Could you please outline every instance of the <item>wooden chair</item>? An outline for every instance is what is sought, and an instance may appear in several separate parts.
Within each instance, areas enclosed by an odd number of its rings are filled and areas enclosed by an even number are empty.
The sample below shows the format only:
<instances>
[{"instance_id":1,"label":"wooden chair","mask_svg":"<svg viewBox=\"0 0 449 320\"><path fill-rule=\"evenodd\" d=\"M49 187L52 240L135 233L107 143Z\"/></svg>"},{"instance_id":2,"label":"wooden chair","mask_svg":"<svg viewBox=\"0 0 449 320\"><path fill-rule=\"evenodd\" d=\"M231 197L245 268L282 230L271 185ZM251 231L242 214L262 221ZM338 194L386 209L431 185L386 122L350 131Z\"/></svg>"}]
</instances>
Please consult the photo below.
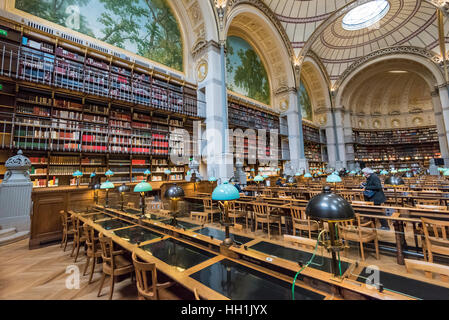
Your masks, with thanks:
<instances>
[{"instance_id":1,"label":"wooden chair","mask_svg":"<svg viewBox=\"0 0 449 320\"><path fill-rule=\"evenodd\" d=\"M421 219L425 237L425 249L423 245L424 256L426 257L426 250L427 252L427 261L433 263L433 255L434 253L446 255L449 255L449 221L443 221L430 219L421 217Z\"/></svg>"},{"instance_id":2,"label":"wooden chair","mask_svg":"<svg viewBox=\"0 0 449 320\"><path fill-rule=\"evenodd\" d=\"M197 288L194 288L194 295L196 300L200 300L199 294L198 293Z\"/></svg>"},{"instance_id":3,"label":"wooden chair","mask_svg":"<svg viewBox=\"0 0 449 320\"><path fill-rule=\"evenodd\" d=\"M289 235L284 235L284 241L292 243L298 245L302 247L305 247L310 249L314 249L316 246L316 244L317 240L306 238Z\"/></svg>"},{"instance_id":4,"label":"wooden chair","mask_svg":"<svg viewBox=\"0 0 449 320\"><path fill-rule=\"evenodd\" d=\"M228 210L228 214L229 218L234 220L234 226L235 226L237 222L237 218L245 218L246 225L246 229L248 229L248 214L247 212L243 210L242 206L240 204L236 204L235 201L230 201L229 203Z\"/></svg>"},{"instance_id":5,"label":"wooden chair","mask_svg":"<svg viewBox=\"0 0 449 320\"><path fill-rule=\"evenodd\" d=\"M312 220L310 220L310 218L306 216L305 212L305 208L296 207L292 206L291 209L291 214L293 225L293 232L295 236L296 234L296 230L299 230L300 237L303 230L308 232L309 239L311 239L311 232L314 231L318 231L319 227L317 222Z\"/></svg>"},{"instance_id":6,"label":"wooden chair","mask_svg":"<svg viewBox=\"0 0 449 320\"><path fill-rule=\"evenodd\" d=\"M206 198L208 199L203 199L204 211L205 212L209 215L211 216L211 224L213 221L213 215L221 212L220 209L213 207L213 203L211 198Z\"/></svg>"},{"instance_id":7,"label":"wooden chair","mask_svg":"<svg viewBox=\"0 0 449 320\"><path fill-rule=\"evenodd\" d=\"M357 205L374 205L374 202L366 201L352 201L352 203L350 204Z\"/></svg>"},{"instance_id":8,"label":"wooden chair","mask_svg":"<svg viewBox=\"0 0 449 320\"><path fill-rule=\"evenodd\" d=\"M338 227L339 233L341 238L347 241L351 241L358 242L360 245L361 256L363 261L365 260L365 256L364 251L363 244L369 242L374 241L376 254L376 259L379 259L379 252L377 232L373 221L362 223L358 214L355 214L356 218L356 223L352 220L338 223Z\"/></svg>"},{"instance_id":9,"label":"wooden chair","mask_svg":"<svg viewBox=\"0 0 449 320\"><path fill-rule=\"evenodd\" d=\"M207 223L208 222L208 218L209 214L206 212L201 212L191 211L190 216L191 219L197 221L195 222L199 222L202 225Z\"/></svg>"},{"instance_id":10,"label":"wooden chair","mask_svg":"<svg viewBox=\"0 0 449 320\"><path fill-rule=\"evenodd\" d=\"M438 211L441 210L447 210L447 206L433 205L418 204L417 203L416 208L421 209L426 209Z\"/></svg>"},{"instance_id":11,"label":"wooden chair","mask_svg":"<svg viewBox=\"0 0 449 320\"><path fill-rule=\"evenodd\" d=\"M73 225L71 218L65 210L62 210L58 213L60 213L61 222L62 226L62 239L60 247L64 246L64 253L65 251L67 246L68 240L68 236L74 234Z\"/></svg>"},{"instance_id":12,"label":"wooden chair","mask_svg":"<svg viewBox=\"0 0 449 320\"><path fill-rule=\"evenodd\" d=\"M72 219L73 221L73 231L74 237L72 251L70 256L73 256L73 254L76 248L76 252L74 261L76 264L79 253L79 250L82 243L85 243L87 236L84 231L80 223L80 219L75 216L74 215Z\"/></svg>"},{"instance_id":13,"label":"wooden chair","mask_svg":"<svg viewBox=\"0 0 449 320\"><path fill-rule=\"evenodd\" d=\"M136 284L138 292L139 300L151 299L152 300L159 300L159 290L162 289L167 288L173 285L172 281L159 284L157 278L157 271L155 263L148 263L140 261L134 251L132 257L136 278ZM151 278L151 283L149 284L148 282Z\"/></svg>"},{"instance_id":14,"label":"wooden chair","mask_svg":"<svg viewBox=\"0 0 449 320\"><path fill-rule=\"evenodd\" d=\"M96 264L96 260L101 257L101 247L98 241L98 237L95 237L95 232L94 228L84 223L83 227L86 238L87 251L86 252L87 258L83 273L83 277L85 275L91 259L93 260L88 283L91 283Z\"/></svg>"},{"instance_id":15,"label":"wooden chair","mask_svg":"<svg viewBox=\"0 0 449 320\"><path fill-rule=\"evenodd\" d=\"M282 234L281 229L281 217L279 216L270 215L270 210L268 205L263 203L255 203L253 204L253 208L255 215L255 231L257 231L258 227L258 223L262 223L262 231L263 229L263 225L267 223L268 235L269 240L271 237L270 227L270 223L273 224L278 224L279 230L279 235L281 235Z\"/></svg>"},{"instance_id":16,"label":"wooden chair","mask_svg":"<svg viewBox=\"0 0 449 320\"><path fill-rule=\"evenodd\" d=\"M113 299L112 298L114 289L115 277L120 275L131 274L131 279L134 272L134 268L133 263L124 257L125 250L114 251L114 244L111 238L107 237L100 233L99 237L99 241L101 246L101 250L103 263L103 273L97 297L100 297L101 292L106 276L106 275L110 276L110 289L109 300Z\"/></svg>"},{"instance_id":17,"label":"wooden chair","mask_svg":"<svg viewBox=\"0 0 449 320\"><path fill-rule=\"evenodd\" d=\"M442 281L449 283L449 266L423 261L414 260L408 259L404 259L406 269L408 273L413 273L414 270L419 271L423 271L426 277L433 280L434 275L439 276Z\"/></svg>"},{"instance_id":18,"label":"wooden chair","mask_svg":"<svg viewBox=\"0 0 449 320\"><path fill-rule=\"evenodd\" d=\"M419 199L415 199L415 206L420 205L426 205L439 206L440 204L440 200L438 199L421 199L417 198Z\"/></svg>"}]
</instances>

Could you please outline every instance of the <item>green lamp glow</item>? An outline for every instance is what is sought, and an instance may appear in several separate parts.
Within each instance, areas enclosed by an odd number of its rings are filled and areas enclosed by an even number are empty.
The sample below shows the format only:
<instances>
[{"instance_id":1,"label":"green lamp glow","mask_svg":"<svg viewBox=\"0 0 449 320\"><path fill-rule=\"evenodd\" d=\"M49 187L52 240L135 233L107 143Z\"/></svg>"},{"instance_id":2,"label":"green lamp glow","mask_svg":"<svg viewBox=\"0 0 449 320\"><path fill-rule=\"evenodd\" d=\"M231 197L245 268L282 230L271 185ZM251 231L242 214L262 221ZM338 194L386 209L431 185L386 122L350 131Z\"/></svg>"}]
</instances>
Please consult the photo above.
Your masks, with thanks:
<instances>
[{"instance_id":1,"label":"green lamp glow","mask_svg":"<svg viewBox=\"0 0 449 320\"><path fill-rule=\"evenodd\" d=\"M449 169L447 171L446 169L443 173L443 176L449 176Z\"/></svg>"},{"instance_id":2,"label":"green lamp glow","mask_svg":"<svg viewBox=\"0 0 449 320\"><path fill-rule=\"evenodd\" d=\"M217 181L217 178L213 177L211 177L207 180L210 182L214 182Z\"/></svg>"},{"instance_id":3,"label":"green lamp glow","mask_svg":"<svg viewBox=\"0 0 449 320\"><path fill-rule=\"evenodd\" d=\"M317 172L318 175L322 175L323 173L320 171Z\"/></svg>"},{"instance_id":4,"label":"green lamp glow","mask_svg":"<svg viewBox=\"0 0 449 320\"><path fill-rule=\"evenodd\" d=\"M388 171L387 170L383 170L379 173L382 175L387 175L388 173Z\"/></svg>"},{"instance_id":5,"label":"green lamp glow","mask_svg":"<svg viewBox=\"0 0 449 320\"><path fill-rule=\"evenodd\" d=\"M326 179L326 182L333 183L337 183L342 181L341 177L339 177L339 176L335 174L333 174L329 175Z\"/></svg>"},{"instance_id":6,"label":"green lamp glow","mask_svg":"<svg viewBox=\"0 0 449 320\"><path fill-rule=\"evenodd\" d=\"M79 187L80 179L83 175L84 174L80 171L78 170L73 173L73 178L74 176L77 180L77 187Z\"/></svg>"},{"instance_id":7,"label":"green lamp glow","mask_svg":"<svg viewBox=\"0 0 449 320\"><path fill-rule=\"evenodd\" d=\"M240 195L236 187L226 181L222 184L217 186L212 193L212 200L219 201L224 201L223 205L224 213L224 222L222 223L225 227L225 238L222 244L228 247L232 245L234 241L230 237L229 227L233 224L229 221L228 208L228 201L236 200L240 198Z\"/></svg>"},{"instance_id":8,"label":"green lamp glow","mask_svg":"<svg viewBox=\"0 0 449 320\"><path fill-rule=\"evenodd\" d=\"M96 176L96 173L94 172L90 174L90 178L92 178Z\"/></svg>"},{"instance_id":9,"label":"green lamp glow","mask_svg":"<svg viewBox=\"0 0 449 320\"><path fill-rule=\"evenodd\" d=\"M308 172L304 174L304 178L312 178L312 175Z\"/></svg>"},{"instance_id":10,"label":"green lamp glow","mask_svg":"<svg viewBox=\"0 0 449 320\"><path fill-rule=\"evenodd\" d=\"M266 174L265 174L261 176L265 179L269 178L270 177Z\"/></svg>"},{"instance_id":11,"label":"green lamp glow","mask_svg":"<svg viewBox=\"0 0 449 320\"><path fill-rule=\"evenodd\" d=\"M299 172L295 173L295 176L299 176L303 175Z\"/></svg>"},{"instance_id":12,"label":"green lamp glow","mask_svg":"<svg viewBox=\"0 0 449 320\"><path fill-rule=\"evenodd\" d=\"M106 200L105 207L107 208L109 206L108 197L109 189L113 189L115 187L113 183L109 181L105 181L107 182L102 183L100 187L100 189L102 189L106 190Z\"/></svg>"},{"instance_id":13,"label":"green lamp glow","mask_svg":"<svg viewBox=\"0 0 449 320\"><path fill-rule=\"evenodd\" d=\"M255 182L260 182L264 181L264 177L260 175L257 175L254 179Z\"/></svg>"},{"instance_id":14,"label":"green lamp glow","mask_svg":"<svg viewBox=\"0 0 449 320\"><path fill-rule=\"evenodd\" d=\"M114 172L112 170L108 170L105 174L106 177L109 177L114 175Z\"/></svg>"},{"instance_id":15,"label":"green lamp glow","mask_svg":"<svg viewBox=\"0 0 449 320\"><path fill-rule=\"evenodd\" d=\"M139 192L141 197L141 202L142 216L146 215L145 214L145 192L152 191L152 187L148 182L144 181L142 181L135 186L133 191L135 192Z\"/></svg>"}]
</instances>

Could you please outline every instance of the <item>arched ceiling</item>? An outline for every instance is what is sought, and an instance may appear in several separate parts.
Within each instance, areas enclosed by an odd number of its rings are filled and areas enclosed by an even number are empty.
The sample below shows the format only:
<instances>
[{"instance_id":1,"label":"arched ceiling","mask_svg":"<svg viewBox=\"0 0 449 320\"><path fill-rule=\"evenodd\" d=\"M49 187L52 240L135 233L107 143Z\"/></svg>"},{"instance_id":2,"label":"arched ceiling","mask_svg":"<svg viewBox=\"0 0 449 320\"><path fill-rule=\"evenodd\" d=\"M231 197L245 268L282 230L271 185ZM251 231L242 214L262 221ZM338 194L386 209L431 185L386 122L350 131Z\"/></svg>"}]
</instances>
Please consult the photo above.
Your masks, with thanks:
<instances>
[{"instance_id":1,"label":"arched ceiling","mask_svg":"<svg viewBox=\"0 0 449 320\"><path fill-rule=\"evenodd\" d=\"M398 60L379 63L373 65L356 75L345 88L343 96L344 106L351 113L354 127L369 128L381 128L408 127L428 125L433 125L435 121L431 95L432 88L429 84L429 76L426 72L425 68L417 63L396 59Z\"/></svg>"},{"instance_id":2,"label":"arched ceiling","mask_svg":"<svg viewBox=\"0 0 449 320\"><path fill-rule=\"evenodd\" d=\"M331 81L335 81L341 76L345 69L354 62L372 52L383 48L395 46L412 46L434 51L439 55L438 30L436 12L436 7L427 1L415 0L389 0L390 10L380 21L373 26L359 30L351 31L343 29L342 20L349 7L355 7L357 1L349 0L263 0L266 4L275 14L285 29L297 56L309 40L308 46L324 65ZM445 35L449 35L447 25L445 17ZM320 34L314 33L317 28L324 28ZM357 3L365 3L366 0Z\"/></svg>"}]
</instances>

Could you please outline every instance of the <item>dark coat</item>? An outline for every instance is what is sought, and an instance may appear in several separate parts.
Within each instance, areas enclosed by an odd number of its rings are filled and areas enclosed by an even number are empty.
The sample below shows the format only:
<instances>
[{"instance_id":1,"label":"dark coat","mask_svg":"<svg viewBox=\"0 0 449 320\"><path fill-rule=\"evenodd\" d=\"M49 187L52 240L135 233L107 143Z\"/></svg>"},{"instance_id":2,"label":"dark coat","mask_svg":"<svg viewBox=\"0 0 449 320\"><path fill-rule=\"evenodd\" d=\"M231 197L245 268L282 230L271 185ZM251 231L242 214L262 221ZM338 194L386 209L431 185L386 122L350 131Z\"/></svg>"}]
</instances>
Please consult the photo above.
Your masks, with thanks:
<instances>
[{"instance_id":1,"label":"dark coat","mask_svg":"<svg viewBox=\"0 0 449 320\"><path fill-rule=\"evenodd\" d=\"M367 178L367 179L365 187L365 190L371 190L375 192L373 196L369 198L368 199L365 195L365 200L374 202L375 205L379 205L385 202L386 198L382 189L382 185L380 180L378 176L374 173Z\"/></svg>"}]
</instances>

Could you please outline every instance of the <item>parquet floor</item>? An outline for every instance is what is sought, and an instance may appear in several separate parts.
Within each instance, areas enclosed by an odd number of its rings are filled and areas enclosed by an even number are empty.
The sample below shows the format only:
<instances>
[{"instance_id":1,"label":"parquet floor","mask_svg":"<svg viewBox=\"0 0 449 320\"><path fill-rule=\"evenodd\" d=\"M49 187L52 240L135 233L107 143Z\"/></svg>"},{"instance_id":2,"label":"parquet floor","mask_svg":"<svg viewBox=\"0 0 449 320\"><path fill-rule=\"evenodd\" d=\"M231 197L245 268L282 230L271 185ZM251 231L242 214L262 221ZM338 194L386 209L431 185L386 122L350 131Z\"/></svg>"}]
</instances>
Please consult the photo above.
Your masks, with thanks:
<instances>
[{"instance_id":1,"label":"parquet floor","mask_svg":"<svg viewBox=\"0 0 449 320\"><path fill-rule=\"evenodd\" d=\"M46 300L107 300L109 296L109 285L107 277L102 290L102 296L97 297L102 272L101 266L97 265L93 278L93 282L88 285L89 274L81 276L86 260L82 248L76 265L70 256L71 248L70 242L65 252L59 247L59 243L41 248L32 250L28 250L28 238L12 244L0 247L0 299L29 300L39 299ZM137 291L135 283L128 277L115 284L113 300L122 300L137 299ZM167 290L161 290L160 299L168 300L191 299L182 288L175 286ZM66 273L66 268L76 266L80 269L79 289L68 289L66 284L68 278L74 274L73 272Z\"/></svg>"}]
</instances>

